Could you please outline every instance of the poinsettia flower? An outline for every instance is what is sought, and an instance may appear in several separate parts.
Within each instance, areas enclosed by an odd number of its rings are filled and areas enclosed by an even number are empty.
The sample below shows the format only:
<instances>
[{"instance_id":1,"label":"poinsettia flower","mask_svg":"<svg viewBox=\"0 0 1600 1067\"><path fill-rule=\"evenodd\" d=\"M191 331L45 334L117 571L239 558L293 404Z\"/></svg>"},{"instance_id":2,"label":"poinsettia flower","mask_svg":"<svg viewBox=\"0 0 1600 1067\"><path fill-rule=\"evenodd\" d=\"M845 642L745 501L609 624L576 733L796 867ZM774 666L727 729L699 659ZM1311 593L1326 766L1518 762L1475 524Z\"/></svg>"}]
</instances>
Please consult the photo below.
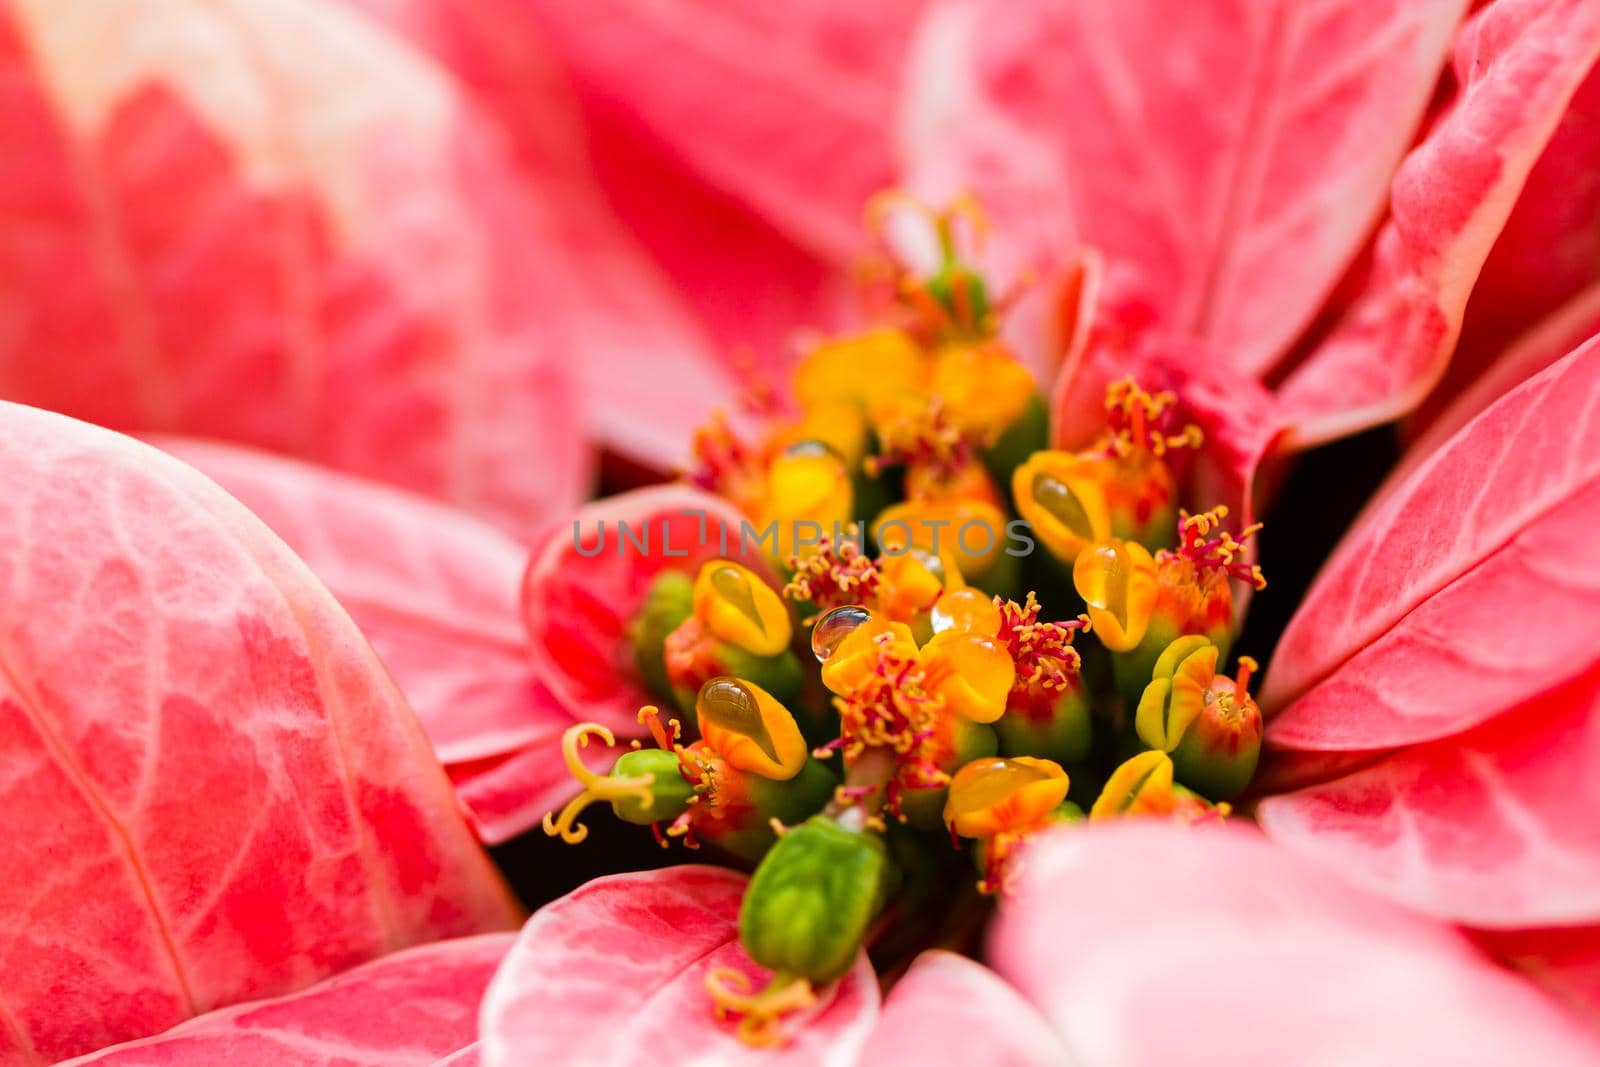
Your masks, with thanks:
<instances>
[{"instance_id":1,"label":"poinsettia flower","mask_svg":"<svg viewBox=\"0 0 1600 1067\"><path fill-rule=\"evenodd\" d=\"M56 414L4 403L0 408L0 581L6 591L0 637L6 669L0 703L5 758L0 776L10 827L1 856L7 905L3 952L7 1025L0 1032L0 1058L9 1063L48 1062L155 1033L215 1007L292 991L361 962L419 942L504 928L516 920L517 906L459 817L450 788L404 701L347 615L310 573L259 520L194 470L149 446Z\"/></svg>"},{"instance_id":2,"label":"poinsettia flower","mask_svg":"<svg viewBox=\"0 0 1600 1067\"><path fill-rule=\"evenodd\" d=\"M1461 1055L1503 1058L1512 1033L1551 1059L1581 1062L1594 1043L1442 923L1409 917L1349 891L1331 889L1261 844L1203 830L1106 836L1092 827L1060 836L1082 859L1061 860L1042 822L1080 818L1067 773L1052 759L1009 750L1003 758L990 725L1019 684L1067 685L1079 662L1069 647L1076 623L1040 620L1038 602L968 597L935 551L871 591L875 621L840 638L812 634L840 737L812 751L802 723L765 687L729 665L788 676L791 629L772 572L724 565L729 553L706 530L739 529L734 505L686 489L660 489L598 504L536 541L515 608L507 580L523 553L515 543L440 506L215 446L169 442L217 469L324 573L416 697L463 799L492 841L523 828L569 772L583 792L545 827L570 841L582 838L574 817L597 799L624 815L671 819L690 841L697 822L737 859L761 860L751 882L693 869L595 884L542 911L524 931L484 1004L484 1046L460 1053L506 1063L550 1053L627 1061L687 1055L754 1057L780 1007L795 1025L785 1055L849 1062L893 1055L897 1024L942 1002L981 1003L1020 1057L1086 1050L1092 1062L1142 1062L1171 1031L1150 1025L1146 1005L1195 1027L1231 1022L1195 995L1194 970L1223 967L1233 1004L1266 980L1292 1025L1253 1033L1267 1059L1331 1033L1402 1054L1436 1040L1391 992L1423 986L1440 1016L1467 1015ZM1304 445L1404 413L1438 381L1468 314L1473 280L1492 256L1515 262L1515 242L1549 222L1542 204L1517 198L1554 184L1533 179L1582 156L1586 132L1569 117L1600 50L1600 19L1588 5L1494 0L1457 32L1466 0L1372 11L1334 3L1243 8L1223 26L1212 9L1158 17L1155 5L1005 10L1004 31L972 33L984 4L941 4L922 36L923 72L944 65L949 84L913 79L913 173L980 185L1020 243L998 242L997 263L1042 271L1064 366L1053 394L1056 444L1071 446L1107 377L1132 370L1146 386L1173 388L1206 440L1185 480L1183 502L1224 500L1250 516L1256 467L1283 443ZM55 133L56 177L102 155L141 175L150 132L134 120L152 106L160 133L197 128L235 196L292 195L291 252L323 251L371 263L386 284L404 274L385 229L402 211L351 176L423 174L418 212L468 235L464 263L445 257L447 278L467 279L427 316L446 340L424 347L471 366L455 396L476 395L496 412L480 435L472 404L450 411L456 439L411 410L395 421L351 419L352 451L284 442L278 420L294 406L240 388L244 430L230 422L222 432L457 499L525 536L573 493L582 450L570 407L537 390L498 356L525 370L520 342L534 337L499 283L512 278L543 288L552 334L588 344L623 336L571 308L622 277L641 281L620 305L648 310L685 358L684 375L605 372L629 408L593 423L624 445L663 463L679 454L651 449L664 418L640 417L665 404L675 417L711 401L713 381L694 333L743 326L689 277L709 256L690 257L653 199L647 212L639 174L676 176L691 207L710 185L714 210L760 217L761 283L784 285L825 326L848 242L837 223L890 165L883 149L901 48L872 37L919 5L876 15L840 9L835 28L751 61L745 46L779 36L759 15L708 15L697 38L689 8L622 9L606 39L553 4L539 22L580 100L608 204L526 124L557 91L539 64L523 79L490 47L497 28L521 25L511 5L485 5L488 35L456 37L460 23L428 5L370 0L309 18L310 7L184 10L193 40L233 29L252 46L240 70L294 74L293 87L321 85L319 56L383 55L382 96L340 154L312 135L328 119L294 89L282 93L284 117L264 134L204 66L155 34L114 34L106 47L124 62L77 63L89 44L108 40L104 13L68 17L38 4L7 12L24 115ZM1593 446L1594 349L1562 352L1587 332L1589 263L1576 255L1543 297L1560 317L1532 333L1439 420L1426 457L1411 461L1328 569L1287 638L1266 696L1273 726L1256 810L1269 836L1350 868L1352 878L1436 918L1472 927L1479 944L1578 996L1596 972L1593 837L1559 817L1584 802L1595 671L1592 627L1578 595L1588 578L1580 532ZM276 542L205 482L190 493L246 531L247 562L265 567L270 586L292 571L298 592L281 628L326 626L305 638L320 663L322 642L349 654L327 670L340 695L361 683L385 696L370 717L380 739L398 731L382 770L427 795L370 814L339 706L318 719L349 773L340 796L376 825L362 854L400 890L380 884L353 920L285 924L314 964L297 958L241 977L237 951L215 987L192 981L183 935L215 947L214 923L183 924L194 895L167 898L125 829L137 887L147 889L141 946L155 954L177 934L166 1001L78 1047L139 1033L207 1007L302 985L391 947L503 924L510 911L451 812L442 781L407 713L349 622ZM953 835L981 839L982 887L1005 894L1020 879L991 956L995 973L938 956L924 958L880 1010L861 944L893 881L878 812L912 818L901 802L918 791L949 790L941 815ZM1182 683L1256 724L1247 656L1231 679L1213 669L1231 637L1227 577L1257 579L1220 510L1183 519L1179 546L1165 558L1221 575L1198 628L1142 664L1140 684L1162 685L1150 716L1138 690L1119 697L1148 749L1110 772L1092 809L1177 815L1206 823L1227 814L1174 778L1185 723L1174 709ZM84 590L148 586L162 597L178 562L157 554L152 578L140 583L125 510L153 528L150 500L161 494L80 488L56 506L65 523L107 519L48 539L47 549L100 536L122 553L78 585L52 554L34 566L83 604ZM120 184L85 241L77 216L65 244L110 257L118 299L111 317L147 358L178 301L144 297L179 274L185 299L198 282L161 259L118 253ZM304 257L286 256L289 313L225 317L266 324L301 384L318 377ZM869 73L822 97L816 139L790 153L761 151L838 60L839 26L866 25L856 59ZM89 414L140 429L215 431L217 393L180 375L139 375L171 410L159 418ZM631 84L657 85L648 67L664 43L700 44L709 83L632 102ZM146 753L126 742L127 724L96 717L72 753L89 781ZM1125 612L1072 568L1093 632L1112 656L1141 644ZM220 638L137 660L211 681ZM1241 951L1241 930L1265 921L1329 974L1287 964L1281 953ZM419 160L388 146L385 132L408 108L446 117L418 138ZM658 714L639 707L664 694L694 708L702 737L683 747ZM509 235L542 233L543 274L507 272ZM825 448L795 453L803 475L842 491L845 470ZM605 553L599 522L621 518L657 548ZM1527 322L1494 304L1477 335L1481 356ZM115 781L168 833L175 802L152 799L124 766ZM1523 655L1499 661L1480 643L1506 617L1537 623L1505 642ZM723 136L686 136L731 99L748 106ZM863 576L843 555L798 576L842 586ZM490 177L469 188L433 169L457 151ZM1126 541L1082 558L1149 577ZM580 209L561 223L528 190L566 188ZM955 325L965 330L975 291L942 277ZM282 730L281 706L207 726ZM577 235L602 235L598 266L561 255ZM19 499L49 499L65 480L38 475L47 447L17 466L48 486ZM1001 491L975 464L967 488L998 511ZM236 745L268 764L300 739L258 745L255 734ZM1125 393L1122 413L1166 411L1163 394ZM306 672L269 664L268 679L302 697ZM680 639L669 650L651 615L663 595ZM800 793L822 815L799 823L774 805ZM118 664L124 616L90 648ZM607 210L635 219L648 253L620 238ZM446 981L457 1021L476 995L471 982ZM105 674L58 669L63 687L107 685ZM24 307L52 307L27 260L17 276L33 285ZM1195 70L1212 70L1215 98L1193 108ZM95 379L50 368L42 377L68 393ZM234 354L194 359L205 374L238 372ZM152 722L188 705L141 693ZM248 1009L189 1024L229 1034ZM449 391L400 377L424 407ZM756 324L769 338L791 327L786 311ZM840 789L816 760L841 752ZM1138 417L1113 443L1149 442ZM716 1022L707 999L743 1018L737 1027ZM650 734L659 747L596 751ZM814 870L861 872L860 877L806 882ZM955 727L929 717L933 705L960 710ZM1453 41L1454 84L1436 94ZM388 375L353 376L353 398ZM194 478L184 467L159 468L184 487ZM1296 1016L1307 995L1329 1013ZM133 231L158 216L136 206ZM1083 946L1081 967L1056 946Z\"/></svg>"},{"instance_id":3,"label":"poinsettia flower","mask_svg":"<svg viewBox=\"0 0 1600 1067\"><path fill-rule=\"evenodd\" d=\"M1349 8L1285 6L1240 29L1199 12L1174 35L1190 67L1138 42L1172 26L1139 3L1110 12L1020 6L1001 34L971 33L982 4L945 5L925 32L929 53L964 74L954 107L966 119L926 131L929 165L991 182L1000 225L1042 240L1027 256L1074 272L1074 336L1051 406L1058 446L1103 431L1081 412L1100 406L1106 377L1127 372L1175 391L1207 440L1184 491L1251 510L1256 468L1282 443L1305 445L1405 413L1438 381L1461 331L1469 291L1530 174L1583 140L1583 122L1563 122L1600 53L1600 21L1591 9L1512 2L1489 4L1458 32L1464 3L1396 6L1385 23ZM1590 334L1586 283L1577 267L1552 322L1540 325L1461 402L1338 556L1287 636L1266 697L1271 711L1295 700L1274 725L1255 808L1272 838L1335 861L1360 883L1464 927L1502 957L1592 978L1594 842L1558 815L1584 802L1593 691L1591 611L1528 577L1549 571L1586 590L1587 560L1573 561L1596 443L1589 432L1596 367L1589 347L1561 353ZM1170 143L1144 135L1185 96L1182 76L1206 55L1238 57L1249 62L1209 64L1230 74L1213 127L1169 122ZM1139 808L1155 762L1111 775L1095 807ZM886 630L875 678L901 679L919 668L916 643ZM1461 936L1428 926L1469 971L1496 974ZM637 651L617 623L588 630L613 657ZM905 752L931 729L873 720ZM1023 225L1042 195L1058 208L1060 228ZM819 574L838 584L864 574L841 555ZM1050 804L1061 802L1067 777L1037 772ZM1455 84L1428 113L1453 44ZM1082 581L1077 584L1102 640L1109 629ZM1508 643L1492 624L1519 614L1526 620ZM846 718L857 692L830 684L822 671ZM1030 782L1038 762L994 770ZM895 709L933 698L895 690ZM1056 71L1091 72L1088 92ZM1514 718L1519 707L1545 711L1537 725ZM766 958L778 990L792 973ZM560 574L583 589L590 581L577 566ZM1225 691L1242 695L1250 666ZM1293 79L1314 61L1327 74ZM847 646L816 643L819 659ZM1490 636L1514 654L1493 656ZM1516 219L1539 217L1533 201Z\"/></svg>"}]
</instances>

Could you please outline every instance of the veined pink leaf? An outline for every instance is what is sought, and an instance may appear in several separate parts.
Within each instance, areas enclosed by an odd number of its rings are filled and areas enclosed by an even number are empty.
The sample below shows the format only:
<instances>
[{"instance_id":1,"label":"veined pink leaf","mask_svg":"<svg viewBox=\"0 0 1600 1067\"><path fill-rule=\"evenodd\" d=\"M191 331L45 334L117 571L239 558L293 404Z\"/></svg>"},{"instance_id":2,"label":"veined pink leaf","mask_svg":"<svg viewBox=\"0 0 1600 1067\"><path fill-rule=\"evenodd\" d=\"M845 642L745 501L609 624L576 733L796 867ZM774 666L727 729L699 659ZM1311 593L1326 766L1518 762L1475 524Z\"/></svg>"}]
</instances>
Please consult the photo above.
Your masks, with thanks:
<instances>
[{"instance_id":1,"label":"veined pink leaf","mask_svg":"<svg viewBox=\"0 0 1600 1067\"><path fill-rule=\"evenodd\" d=\"M868 5L831 0L795 9L681 0L642 5L609 0L578 7L555 0L539 0L537 12L584 95L626 103L629 123L709 183L777 224L794 239L829 259L840 260L861 247L861 207L869 196L892 182L896 171L890 132L906 39L925 0L894 0Z\"/></svg>"},{"instance_id":2,"label":"veined pink leaf","mask_svg":"<svg viewBox=\"0 0 1600 1067\"><path fill-rule=\"evenodd\" d=\"M589 431L609 446L661 469L682 459L693 430L737 393L738 382L725 354L742 349L765 357L783 350L775 329L750 330L757 309L783 319L783 330L811 321L813 310L801 295L820 285L820 263L789 248L777 237L755 248L744 235L754 224L701 209L708 192L659 173L660 163L646 158L612 159L603 115L580 115L578 98L552 55L533 6L524 0L343 0L364 11L451 71L484 114L495 120L515 152L522 182L539 201L550 206L550 237L539 249L564 297L544 314L559 317L585 385ZM663 254L654 231L682 239L681 254ZM703 289L696 284L698 275L711 275ZM601 175L615 171L608 188Z\"/></svg>"},{"instance_id":3,"label":"veined pink leaf","mask_svg":"<svg viewBox=\"0 0 1600 1067\"><path fill-rule=\"evenodd\" d=\"M1600 807L1600 784L1593 770L1600 762L1600 678L1592 674L1556 692L1533 698L1528 707L1462 735L1405 750L1340 779L1260 802L1257 815L1266 833L1280 844L1325 863L1344 876L1432 914L1480 927L1522 927L1600 922L1600 825L1579 815Z\"/></svg>"},{"instance_id":4,"label":"veined pink leaf","mask_svg":"<svg viewBox=\"0 0 1600 1067\"><path fill-rule=\"evenodd\" d=\"M765 977L738 945L737 918L745 877L719 868L688 866L596 879L539 911L526 925L485 995L482 1014L483 1067L520 1067L532 1063L579 1063L600 1067L670 1063L687 1065L792 1064L854 1065L878 1015L878 986L863 952L851 973L821 993L818 1004L790 1022L790 1040L780 1049L751 1049L738 1041L732 1022L717 1020L704 984L708 971L731 966L758 980Z\"/></svg>"},{"instance_id":5,"label":"veined pink leaf","mask_svg":"<svg viewBox=\"0 0 1600 1067\"><path fill-rule=\"evenodd\" d=\"M764 548L754 540L757 533L727 501L695 489L675 485L643 489L596 501L548 534L530 562L523 589L523 608L535 667L542 681L573 716L607 725L624 737L643 733L635 718L641 705L660 701L645 690L626 628L642 607L653 581L665 570L680 570L692 576L706 559L731 558L761 573L770 574Z\"/></svg>"},{"instance_id":6,"label":"veined pink leaf","mask_svg":"<svg viewBox=\"0 0 1600 1067\"><path fill-rule=\"evenodd\" d=\"M151 441L216 480L288 543L353 617L407 697L442 762L452 764L508 754L571 724L572 719L535 678L518 602L529 551L494 527L441 504L359 478L245 448L183 438L157 437Z\"/></svg>"},{"instance_id":7,"label":"veined pink leaf","mask_svg":"<svg viewBox=\"0 0 1600 1067\"><path fill-rule=\"evenodd\" d=\"M9 404L0 407L0 796L12 828L0 850L0 973L7 974L0 1063L45 1062L149 1034L221 1005L296 989L342 969L412 943L502 927L513 921L515 905L460 821L449 787L409 709L348 617L300 561L244 508L192 469L146 445L57 415Z\"/></svg>"},{"instance_id":8,"label":"veined pink leaf","mask_svg":"<svg viewBox=\"0 0 1600 1067\"><path fill-rule=\"evenodd\" d=\"M1377 239L1374 267L1365 289L1330 336L1285 382L1281 395L1293 424L1295 444L1313 444L1396 417L1415 407L1439 379L1458 337L1467 298L1532 169L1600 53L1600 8L1586 0L1500 0L1479 12L1456 41L1454 68L1460 91L1456 102L1400 167L1391 192L1390 219Z\"/></svg>"},{"instance_id":9,"label":"veined pink leaf","mask_svg":"<svg viewBox=\"0 0 1600 1067\"><path fill-rule=\"evenodd\" d=\"M572 362L559 264L539 251L555 227L545 207L527 196L501 138L439 70L362 15L313 0L272 4L154 0L108 5L11 0L0 14L0 146L0 302L0 393L123 429L218 436L298 454L454 501L524 532L573 504L586 484L586 458L568 365Z\"/></svg>"},{"instance_id":10,"label":"veined pink leaf","mask_svg":"<svg viewBox=\"0 0 1600 1067\"><path fill-rule=\"evenodd\" d=\"M1253 831L1230 827L1199 830L1168 825L1127 823L1057 832L1030 847L1016 897L1004 906L990 946L996 969L1040 1008L1078 1061L1105 1067L1217 1064L1412 1062L1495 1065L1512 1062L1594 1063L1600 1041L1526 983L1491 964L1456 932L1349 887L1320 867L1276 849Z\"/></svg>"},{"instance_id":11,"label":"veined pink leaf","mask_svg":"<svg viewBox=\"0 0 1600 1067\"><path fill-rule=\"evenodd\" d=\"M913 171L948 169L956 158L1000 221L999 231L1035 232L1041 223L1060 254L1070 241L1088 244L1136 272L1139 286L1157 305L1164 329L1211 342L1217 354L1248 373L1265 371L1308 323L1381 214L1387 185L1423 114L1465 4L1462 0L1375 5L1338 0L1315 4L1292 2L1057 4L959 1L936 9L924 31L909 97L907 124Z\"/></svg>"},{"instance_id":12,"label":"veined pink leaf","mask_svg":"<svg viewBox=\"0 0 1600 1067\"><path fill-rule=\"evenodd\" d=\"M214 478L290 544L351 615L398 682L446 768L479 839L496 845L537 825L544 812L564 802L575 787L560 754L560 736L575 720L536 676L518 602L529 551L489 525L439 503L372 482L246 448L168 436L153 442ZM592 743L583 756L600 771L608 770L613 754Z\"/></svg>"},{"instance_id":13,"label":"veined pink leaf","mask_svg":"<svg viewBox=\"0 0 1600 1067\"><path fill-rule=\"evenodd\" d=\"M1073 1062L1055 1032L1021 996L990 970L968 958L940 950L924 952L894 987L883 1006L880 1018L861 1057L861 1064L903 1064L980 1063L997 1067L1058 1067Z\"/></svg>"},{"instance_id":14,"label":"veined pink leaf","mask_svg":"<svg viewBox=\"0 0 1600 1067\"><path fill-rule=\"evenodd\" d=\"M1465 390L1450 398L1449 404L1433 414L1424 432L1413 440L1385 484L1385 490L1403 485L1406 476L1474 417L1512 389L1600 333L1600 281L1577 294L1502 353Z\"/></svg>"},{"instance_id":15,"label":"veined pink leaf","mask_svg":"<svg viewBox=\"0 0 1600 1067\"><path fill-rule=\"evenodd\" d=\"M1442 381L1410 421L1413 428L1427 425L1464 390L1493 373L1505 375L1502 356L1541 326L1582 301L1582 293L1600 288L1600 66L1595 66L1574 96L1529 176L1475 283L1464 314L1461 337ZM1549 357L1547 362L1575 346L1586 334Z\"/></svg>"},{"instance_id":16,"label":"veined pink leaf","mask_svg":"<svg viewBox=\"0 0 1600 1067\"><path fill-rule=\"evenodd\" d=\"M508 932L438 942L387 956L293 995L216 1010L156 1036L115 1046L70 1062L75 1067L217 1067L425 1067L463 1062L455 1057L476 1044L478 1008L484 989L516 936Z\"/></svg>"},{"instance_id":17,"label":"veined pink leaf","mask_svg":"<svg viewBox=\"0 0 1600 1067\"><path fill-rule=\"evenodd\" d=\"M1600 495L1600 341L1595 338L1506 395L1464 427L1356 524L1326 565L1278 644L1262 692L1270 743L1287 749L1380 750L1459 733L1584 674L1600 660L1600 617L1593 609L1600 577L1592 536Z\"/></svg>"}]
</instances>

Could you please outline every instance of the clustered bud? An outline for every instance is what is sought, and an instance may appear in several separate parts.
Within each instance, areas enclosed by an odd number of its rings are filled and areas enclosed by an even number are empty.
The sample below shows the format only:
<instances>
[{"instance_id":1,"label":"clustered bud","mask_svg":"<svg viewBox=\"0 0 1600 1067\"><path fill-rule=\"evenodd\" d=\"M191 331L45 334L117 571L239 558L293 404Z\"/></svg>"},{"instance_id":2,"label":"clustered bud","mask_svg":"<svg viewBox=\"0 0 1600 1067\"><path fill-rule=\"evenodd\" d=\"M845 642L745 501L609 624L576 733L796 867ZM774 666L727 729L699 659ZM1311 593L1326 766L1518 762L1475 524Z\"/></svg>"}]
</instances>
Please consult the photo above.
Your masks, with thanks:
<instances>
[{"instance_id":1,"label":"clustered bud","mask_svg":"<svg viewBox=\"0 0 1600 1067\"><path fill-rule=\"evenodd\" d=\"M997 334L1005 307L958 251L957 224L982 229L971 204L945 212L924 212L942 249L938 267L923 276L893 265L878 319L868 330L816 344L798 363L789 395L765 401L766 433L745 441L720 418L699 434L689 479L726 497L752 520L780 527L759 564L728 558L658 575L628 633L641 679L677 712L641 711L657 747L624 752L604 776L586 766L577 752L592 736L613 745L611 732L591 723L572 727L563 745L581 794L545 823L549 834L582 841L581 812L605 800L618 818L754 869L739 919L742 946L773 978L754 991L740 972L715 971L706 983L713 1002L751 1045L782 1041L782 1017L814 1003L818 987L839 978L891 917L891 899L933 899L952 844L970 851L979 892L1004 895L1035 834L1086 819L1153 817L1197 824L1221 819L1249 784L1260 752L1261 714L1246 689L1256 663L1243 655L1233 676L1218 674L1233 644L1236 589L1264 584L1247 543L1258 527L1229 532L1227 507L1186 512L1187 460L1203 441L1175 394L1120 381L1107 390L1104 427L1084 451L1048 450L1044 407L1030 376ZM1036 554L1007 551L998 534L1018 523ZM877 218L909 206L892 197L874 206Z\"/></svg>"}]
</instances>

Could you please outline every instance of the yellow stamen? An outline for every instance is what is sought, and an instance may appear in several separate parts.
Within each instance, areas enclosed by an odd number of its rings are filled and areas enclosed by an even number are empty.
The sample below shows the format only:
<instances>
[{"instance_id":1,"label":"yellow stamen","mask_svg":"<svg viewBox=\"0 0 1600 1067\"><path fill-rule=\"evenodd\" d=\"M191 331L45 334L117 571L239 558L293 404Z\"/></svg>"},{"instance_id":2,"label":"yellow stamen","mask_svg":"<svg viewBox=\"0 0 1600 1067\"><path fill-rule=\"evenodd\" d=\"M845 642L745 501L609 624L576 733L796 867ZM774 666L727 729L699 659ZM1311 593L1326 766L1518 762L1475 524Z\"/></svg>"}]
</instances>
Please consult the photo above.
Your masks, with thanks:
<instances>
[{"instance_id":1,"label":"yellow stamen","mask_svg":"<svg viewBox=\"0 0 1600 1067\"><path fill-rule=\"evenodd\" d=\"M1129 378L1111 383L1107 390L1105 405L1108 416L1108 447L1115 455L1126 456L1139 451L1146 451L1157 457L1162 457L1170 450L1182 448L1198 448L1203 442L1203 434L1199 427L1192 424L1184 425L1177 434L1165 433L1155 427L1177 404L1177 395L1169 390L1150 394Z\"/></svg>"},{"instance_id":2,"label":"yellow stamen","mask_svg":"<svg viewBox=\"0 0 1600 1067\"><path fill-rule=\"evenodd\" d=\"M1252 656L1239 656L1235 681L1235 692L1240 697L1247 695L1248 685L1254 673L1259 670L1259 664Z\"/></svg>"},{"instance_id":3,"label":"yellow stamen","mask_svg":"<svg viewBox=\"0 0 1600 1067\"><path fill-rule=\"evenodd\" d=\"M647 808L654 803L653 786L656 778L653 774L627 778L616 778L595 774L582 761L578 749L587 746L589 737L599 737L607 747L616 744L612 731L597 723L580 723L569 728L563 733L561 745L564 762L572 775L585 789L557 814L546 812L542 822L544 832L550 836L558 836L567 844L578 844L587 838L588 828L575 820L591 803L631 797Z\"/></svg>"},{"instance_id":4,"label":"yellow stamen","mask_svg":"<svg viewBox=\"0 0 1600 1067\"><path fill-rule=\"evenodd\" d=\"M785 1041L782 1021L784 1016L812 1006L817 998L808 979L776 971L767 985L758 992L752 993L750 980L743 972L730 968L717 968L707 974L705 985L720 1018L736 1015L741 1016L736 1035L748 1046L755 1048L776 1047Z\"/></svg>"}]
</instances>

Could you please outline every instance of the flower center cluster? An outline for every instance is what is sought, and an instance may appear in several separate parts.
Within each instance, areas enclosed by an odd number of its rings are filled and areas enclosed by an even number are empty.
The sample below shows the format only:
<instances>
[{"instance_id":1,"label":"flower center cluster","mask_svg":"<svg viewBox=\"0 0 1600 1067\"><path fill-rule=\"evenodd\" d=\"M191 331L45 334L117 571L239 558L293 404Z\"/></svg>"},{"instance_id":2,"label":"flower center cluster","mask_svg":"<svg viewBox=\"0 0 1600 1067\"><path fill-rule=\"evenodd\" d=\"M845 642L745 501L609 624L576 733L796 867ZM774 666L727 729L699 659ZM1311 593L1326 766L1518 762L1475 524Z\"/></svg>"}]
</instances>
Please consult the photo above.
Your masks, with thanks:
<instances>
[{"instance_id":1,"label":"flower center cluster","mask_svg":"<svg viewBox=\"0 0 1600 1067\"><path fill-rule=\"evenodd\" d=\"M774 976L759 994L731 974L714 975L709 994L752 1044L782 1039L777 1017L811 1002L814 989L840 976L880 924L885 900L912 870L968 877L985 893L1004 893L1034 834L1082 820L1144 816L1198 822L1224 818L1253 775L1260 746L1260 713L1246 690L1255 662L1242 656L1235 676L1219 673L1233 643L1234 589L1265 584L1247 544L1260 525L1230 532L1225 504L1190 499L1187 470L1203 441L1176 394L1121 380L1108 389L1101 426L1051 428L1039 389L997 333L1004 306L958 249L958 223L981 231L971 205L943 213L914 208L933 227L941 262L922 274L889 261L877 274L888 296L869 329L823 341L802 356L788 390L761 403L762 430L745 440L721 417L697 435L690 482L726 497L756 525L774 524L765 561L710 560L693 573L662 572L630 633L648 683L677 714L645 716L659 747L626 753L606 777L577 762L575 745L597 728L576 726L569 763L584 792L546 828L578 841L577 814L602 799L619 815L755 867L739 925L745 950ZM1051 447L1051 440L1093 440L1080 452ZM878 218L908 205L893 197L874 206Z\"/></svg>"}]
</instances>

